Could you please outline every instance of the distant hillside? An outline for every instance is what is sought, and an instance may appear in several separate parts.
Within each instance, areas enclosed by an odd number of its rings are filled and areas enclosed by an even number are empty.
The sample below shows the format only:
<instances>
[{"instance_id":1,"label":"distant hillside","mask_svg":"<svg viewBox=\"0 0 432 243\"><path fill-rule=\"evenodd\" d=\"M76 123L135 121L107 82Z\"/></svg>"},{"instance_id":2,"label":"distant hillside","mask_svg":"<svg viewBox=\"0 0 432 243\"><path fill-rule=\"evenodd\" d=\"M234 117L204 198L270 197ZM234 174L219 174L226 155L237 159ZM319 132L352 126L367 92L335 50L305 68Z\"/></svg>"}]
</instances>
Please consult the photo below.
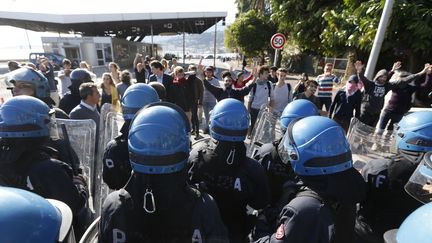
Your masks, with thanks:
<instances>
[{"instance_id":1,"label":"distant hillside","mask_svg":"<svg viewBox=\"0 0 432 243\"><path fill-rule=\"evenodd\" d=\"M214 31L212 32L207 32L200 34L189 34L185 35L185 50L186 54L212 54L214 45ZM176 36L160 36L154 37L154 43L161 44L163 49L163 53L172 53L181 56L183 51L183 35L178 35ZM223 45L224 36L224 31L217 31L217 53L224 53L229 51ZM150 42L150 40L146 38L145 42Z\"/></svg>"}]
</instances>

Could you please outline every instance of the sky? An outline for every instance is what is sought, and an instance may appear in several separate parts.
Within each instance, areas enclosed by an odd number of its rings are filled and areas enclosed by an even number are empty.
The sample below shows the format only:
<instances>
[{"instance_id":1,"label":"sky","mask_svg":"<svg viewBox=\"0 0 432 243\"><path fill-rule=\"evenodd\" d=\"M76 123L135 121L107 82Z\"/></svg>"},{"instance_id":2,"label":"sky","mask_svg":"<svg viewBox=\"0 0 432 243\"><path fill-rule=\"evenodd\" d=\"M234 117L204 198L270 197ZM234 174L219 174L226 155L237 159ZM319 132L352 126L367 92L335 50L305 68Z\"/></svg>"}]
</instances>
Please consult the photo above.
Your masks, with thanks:
<instances>
[{"instance_id":1,"label":"sky","mask_svg":"<svg viewBox=\"0 0 432 243\"><path fill-rule=\"evenodd\" d=\"M158 12L189 12L206 11L227 12L226 24L228 24L234 21L237 10L235 0L165 0L161 1L149 0L107 0L103 1L97 0L77 0L69 1L47 0L42 1L26 0L2 0L2 7L0 11L39 13L68 14L110 13ZM17 59L24 59L28 58L28 53L43 51L41 40L41 36L74 36L69 34L64 34L44 32L38 32L7 26L0 25L0 34L2 37L0 43L0 60Z\"/></svg>"}]
</instances>

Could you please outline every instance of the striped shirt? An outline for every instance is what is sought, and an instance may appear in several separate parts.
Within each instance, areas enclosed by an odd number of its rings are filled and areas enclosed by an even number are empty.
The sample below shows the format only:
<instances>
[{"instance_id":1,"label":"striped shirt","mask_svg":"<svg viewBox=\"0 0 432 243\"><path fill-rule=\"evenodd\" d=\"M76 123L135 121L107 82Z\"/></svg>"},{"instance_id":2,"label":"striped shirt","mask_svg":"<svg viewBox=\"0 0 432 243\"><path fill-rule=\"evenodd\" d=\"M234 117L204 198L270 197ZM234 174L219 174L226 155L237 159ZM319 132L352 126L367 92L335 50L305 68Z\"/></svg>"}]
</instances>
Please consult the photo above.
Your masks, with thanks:
<instances>
[{"instance_id":1,"label":"striped shirt","mask_svg":"<svg viewBox=\"0 0 432 243\"><path fill-rule=\"evenodd\" d=\"M318 97L332 97L333 83L339 83L339 81L338 77L334 75L326 76L324 74L317 76L316 80L319 85L318 90Z\"/></svg>"}]
</instances>

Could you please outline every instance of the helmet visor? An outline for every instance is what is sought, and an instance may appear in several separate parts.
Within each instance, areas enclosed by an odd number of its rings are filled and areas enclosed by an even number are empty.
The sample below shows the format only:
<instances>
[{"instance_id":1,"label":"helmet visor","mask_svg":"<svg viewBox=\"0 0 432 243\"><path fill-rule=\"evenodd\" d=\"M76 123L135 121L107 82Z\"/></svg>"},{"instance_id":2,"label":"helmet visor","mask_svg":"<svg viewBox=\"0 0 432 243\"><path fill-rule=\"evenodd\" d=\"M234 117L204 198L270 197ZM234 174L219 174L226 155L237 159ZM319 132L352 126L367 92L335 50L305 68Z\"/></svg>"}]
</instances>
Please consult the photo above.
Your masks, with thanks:
<instances>
[{"instance_id":1,"label":"helmet visor","mask_svg":"<svg viewBox=\"0 0 432 243\"><path fill-rule=\"evenodd\" d=\"M427 152L424 156L423 160L420 163L417 168L411 176L409 180L405 186L405 189L410 196L423 203L428 203L432 201L432 152Z\"/></svg>"},{"instance_id":2,"label":"helmet visor","mask_svg":"<svg viewBox=\"0 0 432 243\"><path fill-rule=\"evenodd\" d=\"M283 137L283 138L281 142L278 146L278 151L279 155L282 160L282 162L286 164L289 162L295 162L299 160L300 156L292 135L292 128L294 124L297 121L294 121L289 124L288 129Z\"/></svg>"}]
</instances>

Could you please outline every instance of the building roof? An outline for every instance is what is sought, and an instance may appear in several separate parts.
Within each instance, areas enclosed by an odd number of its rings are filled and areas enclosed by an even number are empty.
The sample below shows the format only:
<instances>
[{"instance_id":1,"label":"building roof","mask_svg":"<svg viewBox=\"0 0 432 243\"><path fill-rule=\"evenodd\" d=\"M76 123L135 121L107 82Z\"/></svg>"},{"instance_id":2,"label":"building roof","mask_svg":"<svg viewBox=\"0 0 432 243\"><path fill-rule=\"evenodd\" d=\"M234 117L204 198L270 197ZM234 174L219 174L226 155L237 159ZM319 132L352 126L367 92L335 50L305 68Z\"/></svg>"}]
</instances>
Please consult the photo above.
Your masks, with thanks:
<instances>
[{"instance_id":1,"label":"building roof","mask_svg":"<svg viewBox=\"0 0 432 243\"><path fill-rule=\"evenodd\" d=\"M0 11L0 25L7 25L42 32L48 31L53 32L69 33L73 32L87 36L115 36L120 38L133 37L142 40L145 36L152 35L177 34L182 32L199 34L207 30L217 22L224 19L228 12L173 12L131 13L116 13L110 14L106 13L88 14L61 14L39 13Z\"/></svg>"}]
</instances>

